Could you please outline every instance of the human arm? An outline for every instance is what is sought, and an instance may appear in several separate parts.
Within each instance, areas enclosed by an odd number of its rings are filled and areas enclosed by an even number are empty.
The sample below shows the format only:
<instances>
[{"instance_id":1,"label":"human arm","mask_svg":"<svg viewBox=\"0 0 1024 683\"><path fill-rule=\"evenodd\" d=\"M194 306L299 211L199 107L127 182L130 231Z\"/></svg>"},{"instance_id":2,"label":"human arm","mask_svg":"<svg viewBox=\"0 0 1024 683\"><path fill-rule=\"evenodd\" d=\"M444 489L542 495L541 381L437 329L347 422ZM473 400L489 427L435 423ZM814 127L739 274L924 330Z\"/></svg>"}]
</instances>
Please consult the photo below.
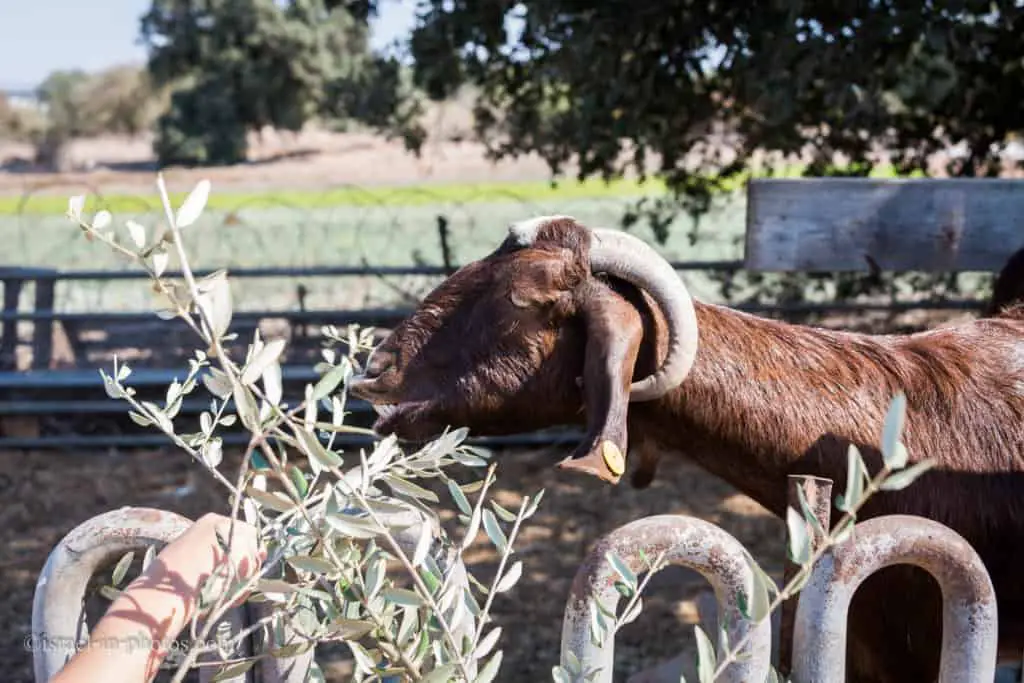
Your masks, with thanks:
<instances>
[{"instance_id":1,"label":"human arm","mask_svg":"<svg viewBox=\"0 0 1024 683\"><path fill-rule=\"evenodd\" d=\"M256 529L242 521L211 513L199 519L180 536L164 548L141 575L129 584L113 602L90 634L89 643L71 659L51 681L55 683L78 683L101 680L105 683L144 683L152 680L169 651L169 645L189 623L197 611L200 593L205 581L216 571L221 575L227 566L232 568L236 577L251 577L265 558L265 552L260 549ZM234 521L229 550L226 556L217 539L218 531L226 542Z\"/></svg>"}]
</instances>

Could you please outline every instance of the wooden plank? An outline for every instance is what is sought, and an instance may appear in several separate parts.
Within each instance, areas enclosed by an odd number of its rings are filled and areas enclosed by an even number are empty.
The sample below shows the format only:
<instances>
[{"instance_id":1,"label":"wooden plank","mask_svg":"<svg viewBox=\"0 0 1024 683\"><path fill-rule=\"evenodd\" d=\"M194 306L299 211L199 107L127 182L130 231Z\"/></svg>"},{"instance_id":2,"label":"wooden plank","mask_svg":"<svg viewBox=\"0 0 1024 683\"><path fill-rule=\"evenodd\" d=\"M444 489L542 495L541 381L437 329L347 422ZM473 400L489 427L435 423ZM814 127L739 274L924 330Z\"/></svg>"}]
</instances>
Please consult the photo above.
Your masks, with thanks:
<instances>
[{"instance_id":1,"label":"wooden plank","mask_svg":"<svg viewBox=\"0 0 1024 683\"><path fill-rule=\"evenodd\" d=\"M748 185L748 197L745 268L755 271L831 271L862 272L872 270L871 260L883 271L970 272L998 272L1013 253L1024 246L1024 181L1009 179L905 179L811 178L803 179L756 179Z\"/></svg>"},{"instance_id":2,"label":"wooden plank","mask_svg":"<svg viewBox=\"0 0 1024 683\"><path fill-rule=\"evenodd\" d=\"M0 333L0 370L12 370L17 367L16 357L18 341L17 330L18 325L16 320L4 319ZM20 296L24 280L16 277L3 279L3 313L17 314Z\"/></svg>"},{"instance_id":3,"label":"wooden plank","mask_svg":"<svg viewBox=\"0 0 1024 683\"><path fill-rule=\"evenodd\" d=\"M33 369L47 369L52 365L53 334L54 322L52 318L43 318L33 321L33 344L32 365ZM46 276L41 276L35 280L36 295L35 308L36 313L53 313L55 298L56 273Z\"/></svg>"}]
</instances>

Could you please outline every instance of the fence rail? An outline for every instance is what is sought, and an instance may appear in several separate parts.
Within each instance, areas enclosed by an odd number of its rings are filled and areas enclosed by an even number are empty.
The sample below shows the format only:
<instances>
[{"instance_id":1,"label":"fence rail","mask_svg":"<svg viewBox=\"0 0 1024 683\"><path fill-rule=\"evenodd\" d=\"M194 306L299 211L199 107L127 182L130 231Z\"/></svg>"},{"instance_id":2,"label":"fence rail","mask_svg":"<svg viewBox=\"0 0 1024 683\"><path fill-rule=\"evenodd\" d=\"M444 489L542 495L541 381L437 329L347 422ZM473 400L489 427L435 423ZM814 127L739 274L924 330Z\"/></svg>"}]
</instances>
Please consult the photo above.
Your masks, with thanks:
<instances>
[{"instance_id":1,"label":"fence rail","mask_svg":"<svg viewBox=\"0 0 1024 683\"><path fill-rule=\"evenodd\" d=\"M48 448L68 449L157 447L167 440L132 428L123 405L105 397L97 369L110 367L115 354L149 352L151 356L135 361L132 385L155 393L179 375L194 347L191 331L179 320L161 320L151 311L104 310L84 312L62 310L56 287L61 282L142 280L147 275L141 271L73 270L0 267L0 281L4 289L4 310L0 312L0 389L8 397L0 400L0 448L19 449ZM285 361L285 379L288 386L317 379L311 368L317 361L322 339L318 329L324 325L390 328L411 312L415 299L404 306L336 309L305 309L293 309L237 310L233 316L233 325L243 339L267 323L279 322L290 342ZM892 315L915 310L970 311L980 309L984 302L971 299L929 299L917 301L801 302L774 304L750 302L733 303L734 308L752 313L788 316L814 314L879 312ZM460 266L452 263L443 266L421 265L392 266L270 267L230 269L232 279L267 280L277 278L389 278L413 275L441 278ZM480 445L503 446L559 445L579 436L576 430L553 430L545 432L476 440ZM739 271L744 263L734 260L675 260L671 265L679 272ZM371 408L355 400L351 407L356 419L369 425ZM196 419L203 406L189 402L181 410L184 418ZM110 424L105 430L82 429L92 417ZM27 308L22 300L26 285L34 286L34 299ZM62 359L54 346L59 333L67 340ZM32 421L28 428L6 429L12 420ZM40 428L39 421L73 426L61 429ZM244 442L244 435L228 435L228 443ZM29 346L30 361L25 369L24 348ZM352 444L363 444L364 438L348 437ZM195 272L200 277L216 271L208 269Z\"/></svg>"}]
</instances>

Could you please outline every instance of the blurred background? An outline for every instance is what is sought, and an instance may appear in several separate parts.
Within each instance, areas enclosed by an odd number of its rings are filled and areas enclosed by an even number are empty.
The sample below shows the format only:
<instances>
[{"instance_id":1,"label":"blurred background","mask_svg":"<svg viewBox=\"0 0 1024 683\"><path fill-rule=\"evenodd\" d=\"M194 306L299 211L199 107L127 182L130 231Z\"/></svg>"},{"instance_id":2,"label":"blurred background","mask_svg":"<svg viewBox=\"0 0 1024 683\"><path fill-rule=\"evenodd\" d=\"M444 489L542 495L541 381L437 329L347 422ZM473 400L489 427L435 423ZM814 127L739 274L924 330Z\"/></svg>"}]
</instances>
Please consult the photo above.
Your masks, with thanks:
<instances>
[{"instance_id":1,"label":"blurred background","mask_svg":"<svg viewBox=\"0 0 1024 683\"><path fill-rule=\"evenodd\" d=\"M203 177L213 181L209 209L187 236L195 268L231 272L237 332L246 343L255 331L288 338L289 392L298 392L318 357L321 325L354 323L388 328L451 270L494 249L509 222L536 214L568 213L594 226L622 227L649 241L672 261L697 297L799 322L877 332L921 329L974 315L990 290L992 273L750 273L743 270L747 178L757 176L1018 177L1023 153L1017 139L1024 122L1024 7L1020 2L785 1L759 4L550 0L109 0L99 3L0 0L0 278L4 294L0 358L0 571L0 650L10 681L32 681L27 636L34 580L53 545L81 520L123 504L162 507L193 516L224 506L223 495L186 456L128 420L123 406L105 397L97 370L121 357L140 370L140 391L158 391L183 370L196 342L182 326L156 318L148 284L106 247L85 241L64 215L69 195L86 194L86 212L109 209L120 229L128 218L155 227L161 212L154 182L159 169L177 202ZM667 463L649 491L610 487L553 470L572 434L558 432L489 443L499 451L498 501L507 505L544 486L549 492L520 549L529 571L512 595L497 599L495 611L507 631L502 681L546 680L557 659L563 601L579 562L597 537L643 515L668 513L696 514L732 532L775 575L782 573L783 529L754 502L686 463ZM640 619L619 634L617 667L623 675L691 646L698 579L683 572L665 572ZM331 680L346 680L348 651L325 648L320 657ZM482 542L470 559L485 573L495 557ZM182 408L186 422L205 407L201 403Z\"/></svg>"}]
</instances>

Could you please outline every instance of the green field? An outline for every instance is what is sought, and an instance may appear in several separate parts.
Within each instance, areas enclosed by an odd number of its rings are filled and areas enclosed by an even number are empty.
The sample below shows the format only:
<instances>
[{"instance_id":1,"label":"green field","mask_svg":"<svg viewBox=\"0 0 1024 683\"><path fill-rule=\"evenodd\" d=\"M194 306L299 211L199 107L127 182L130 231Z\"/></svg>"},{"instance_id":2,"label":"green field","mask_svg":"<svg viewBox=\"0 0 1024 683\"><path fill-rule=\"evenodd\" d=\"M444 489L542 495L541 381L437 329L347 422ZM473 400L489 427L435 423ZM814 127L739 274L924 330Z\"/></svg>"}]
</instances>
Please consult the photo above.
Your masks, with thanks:
<instances>
[{"instance_id":1,"label":"green field","mask_svg":"<svg viewBox=\"0 0 1024 683\"><path fill-rule=\"evenodd\" d=\"M465 186L367 191L360 203L284 202L280 193L261 195L217 195L215 187L207 212L186 233L194 268L274 266L295 267L370 264L374 265L443 264L437 227L439 215L447 220L454 260L460 264L486 254L500 242L509 223L532 216L557 213L573 215L591 226L619 227L623 212L645 194L658 195L658 189L620 183L604 189L598 184L569 186L557 191L541 186L495 186L470 192ZM102 244L86 241L77 227L64 216L66 198L51 197L51 212L31 211L0 216L0 229L6 237L7 264L63 269L121 269L129 267ZM309 289L308 308L331 308L393 305L401 299L394 288L415 294L426 292L436 279L409 276L389 278L387 284L376 278L282 278L238 281L233 288L238 310L296 307L295 289L300 282ZM705 236L694 247L688 243L693 221L681 215L671 227L672 238L660 250L671 259L729 259L742 257L741 237L744 229L745 194L721 195L714 209L700 221L699 229ZM144 282L130 281L60 283L57 306L68 311L151 310L154 305ZM124 221L129 218L152 227L161 215L154 196L148 205L126 197L110 204L118 231L127 236ZM705 289L706 279L695 273L686 276L697 293ZM652 240L650 228L643 222L632 229L642 238ZM323 194L337 198L340 192L359 194L354 189Z\"/></svg>"}]
</instances>

